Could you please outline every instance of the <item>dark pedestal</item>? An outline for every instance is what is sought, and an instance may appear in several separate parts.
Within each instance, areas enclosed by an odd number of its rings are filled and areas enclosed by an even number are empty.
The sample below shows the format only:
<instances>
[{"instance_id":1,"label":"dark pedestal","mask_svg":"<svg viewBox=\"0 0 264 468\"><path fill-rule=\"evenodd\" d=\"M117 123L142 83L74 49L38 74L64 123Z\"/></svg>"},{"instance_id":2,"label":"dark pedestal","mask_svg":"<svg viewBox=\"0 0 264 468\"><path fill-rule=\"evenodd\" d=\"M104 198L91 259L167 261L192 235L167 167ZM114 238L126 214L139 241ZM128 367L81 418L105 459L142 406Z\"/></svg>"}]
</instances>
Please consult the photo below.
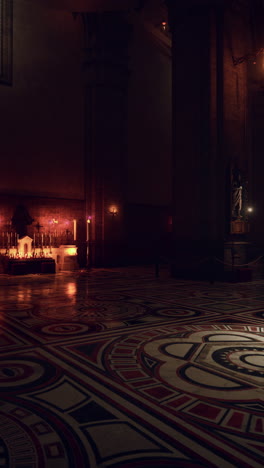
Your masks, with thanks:
<instances>
[{"instance_id":1,"label":"dark pedestal","mask_svg":"<svg viewBox=\"0 0 264 468\"><path fill-rule=\"evenodd\" d=\"M252 281L252 269L248 268L241 268L237 270L237 281L240 282L247 282Z\"/></svg>"}]
</instances>

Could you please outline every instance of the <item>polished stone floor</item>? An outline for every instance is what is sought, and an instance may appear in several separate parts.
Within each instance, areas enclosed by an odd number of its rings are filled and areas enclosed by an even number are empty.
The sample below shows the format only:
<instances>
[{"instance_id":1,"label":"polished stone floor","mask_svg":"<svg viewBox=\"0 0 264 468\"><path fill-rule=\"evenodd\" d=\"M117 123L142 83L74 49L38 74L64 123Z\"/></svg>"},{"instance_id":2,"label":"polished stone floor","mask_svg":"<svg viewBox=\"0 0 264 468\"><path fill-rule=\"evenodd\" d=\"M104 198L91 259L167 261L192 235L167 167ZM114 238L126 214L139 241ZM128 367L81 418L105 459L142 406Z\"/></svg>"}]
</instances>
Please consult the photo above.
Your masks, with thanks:
<instances>
[{"instance_id":1,"label":"polished stone floor","mask_svg":"<svg viewBox=\"0 0 264 468\"><path fill-rule=\"evenodd\" d=\"M52 275L0 276L0 467L21 468L121 468L212 467L227 468L236 467L259 468L263 466L264 446L264 281L241 283L209 283L171 279L166 269L161 269L159 278L155 277L154 268L132 268L102 269Z\"/></svg>"}]
</instances>

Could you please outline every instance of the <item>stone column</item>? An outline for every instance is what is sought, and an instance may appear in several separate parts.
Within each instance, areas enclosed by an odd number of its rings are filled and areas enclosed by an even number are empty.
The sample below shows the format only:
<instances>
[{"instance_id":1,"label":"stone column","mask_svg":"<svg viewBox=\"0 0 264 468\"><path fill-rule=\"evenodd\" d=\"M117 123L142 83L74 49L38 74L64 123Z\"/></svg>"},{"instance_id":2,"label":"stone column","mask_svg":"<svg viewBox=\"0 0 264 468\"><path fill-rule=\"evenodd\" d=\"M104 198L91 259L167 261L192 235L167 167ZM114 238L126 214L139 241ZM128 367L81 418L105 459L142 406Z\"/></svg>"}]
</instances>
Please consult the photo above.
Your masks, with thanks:
<instances>
[{"instance_id":1,"label":"stone column","mask_svg":"<svg viewBox=\"0 0 264 468\"><path fill-rule=\"evenodd\" d=\"M90 263L97 266L117 264L121 263L124 231L123 223L124 162L126 151L127 100L128 76L128 46L131 33L131 27L125 20L122 13L116 12L107 12L103 13L82 13L85 35L84 65L83 70L85 90L85 127L86 145L85 164L86 200L86 217L91 216L90 231Z\"/></svg>"},{"instance_id":2,"label":"stone column","mask_svg":"<svg viewBox=\"0 0 264 468\"><path fill-rule=\"evenodd\" d=\"M172 0L167 0L172 38L172 77L173 95L172 106L173 120L172 124L173 142L173 209L174 253L176 274L181 270L186 272L195 270L198 275L204 260L209 256L223 257L224 241L230 230L230 162L235 155L244 166L247 156L245 125L247 109L246 96L246 67L244 63L239 70L234 63L234 54L241 56L246 53L247 29L244 22L244 31L242 35L241 18L245 19L242 11L238 20L236 14L231 11L238 2L195 0L188 0L183 6Z\"/></svg>"}]
</instances>

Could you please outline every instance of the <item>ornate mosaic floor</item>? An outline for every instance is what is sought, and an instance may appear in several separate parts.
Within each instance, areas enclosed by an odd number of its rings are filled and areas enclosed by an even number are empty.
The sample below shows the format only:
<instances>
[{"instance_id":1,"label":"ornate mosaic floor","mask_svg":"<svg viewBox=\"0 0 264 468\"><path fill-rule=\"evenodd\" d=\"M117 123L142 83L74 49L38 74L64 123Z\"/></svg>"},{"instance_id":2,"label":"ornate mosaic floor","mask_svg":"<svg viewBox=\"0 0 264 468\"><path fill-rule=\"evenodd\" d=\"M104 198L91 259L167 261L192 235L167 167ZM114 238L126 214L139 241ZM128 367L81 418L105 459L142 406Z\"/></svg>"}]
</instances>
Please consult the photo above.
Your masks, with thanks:
<instances>
[{"instance_id":1,"label":"ornate mosaic floor","mask_svg":"<svg viewBox=\"0 0 264 468\"><path fill-rule=\"evenodd\" d=\"M252 468L263 467L264 447L264 282L211 284L171 279L164 270L159 278L155 278L153 270L132 268L49 275L34 275L19 277L0 276L0 467L21 468L154 468L243 467Z\"/></svg>"}]
</instances>

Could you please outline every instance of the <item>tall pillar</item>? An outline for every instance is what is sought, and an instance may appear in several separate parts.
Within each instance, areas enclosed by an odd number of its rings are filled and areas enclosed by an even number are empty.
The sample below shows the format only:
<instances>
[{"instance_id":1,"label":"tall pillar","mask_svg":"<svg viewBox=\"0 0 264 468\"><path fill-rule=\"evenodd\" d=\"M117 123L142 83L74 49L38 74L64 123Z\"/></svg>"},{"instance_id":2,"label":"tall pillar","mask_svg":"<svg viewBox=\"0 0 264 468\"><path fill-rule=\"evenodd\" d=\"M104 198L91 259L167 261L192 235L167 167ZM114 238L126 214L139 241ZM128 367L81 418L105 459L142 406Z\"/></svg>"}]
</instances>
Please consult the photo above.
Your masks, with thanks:
<instances>
[{"instance_id":1,"label":"tall pillar","mask_svg":"<svg viewBox=\"0 0 264 468\"><path fill-rule=\"evenodd\" d=\"M127 50L131 31L130 25L126 23L121 12L105 12L103 13L82 13L85 35L84 68L85 102L85 128L86 146L85 163L86 217L92 217L89 226L89 258L90 264L97 266L118 264L122 259L122 249L124 232L123 223L124 162L126 151L127 99L128 77L128 54Z\"/></svg>"},{"instance_id":2,"label":"tall pillar","mask_svg":"<svg viewBox=\"0 0 264 468\"><path fill-rule=\"evenodd\" d=\"M245 55L249 47L247 34L249 27L246 23L244 9L247 2L240 6L241 11L237 12L238 2L227 2L223 0L189 0L183 6L172 0L167 0L172 41L172 97L173 171L173 224L175 269L191 270L197 268L209 256L223 257L225 238L230 234L231 198L230 165L234 158L244 171L248 155L246 128L247 112L246 90L247 86L246 65L242 63L240 67L235 66L234 53L237 57Z\"/></svg>"}]
</instances>

